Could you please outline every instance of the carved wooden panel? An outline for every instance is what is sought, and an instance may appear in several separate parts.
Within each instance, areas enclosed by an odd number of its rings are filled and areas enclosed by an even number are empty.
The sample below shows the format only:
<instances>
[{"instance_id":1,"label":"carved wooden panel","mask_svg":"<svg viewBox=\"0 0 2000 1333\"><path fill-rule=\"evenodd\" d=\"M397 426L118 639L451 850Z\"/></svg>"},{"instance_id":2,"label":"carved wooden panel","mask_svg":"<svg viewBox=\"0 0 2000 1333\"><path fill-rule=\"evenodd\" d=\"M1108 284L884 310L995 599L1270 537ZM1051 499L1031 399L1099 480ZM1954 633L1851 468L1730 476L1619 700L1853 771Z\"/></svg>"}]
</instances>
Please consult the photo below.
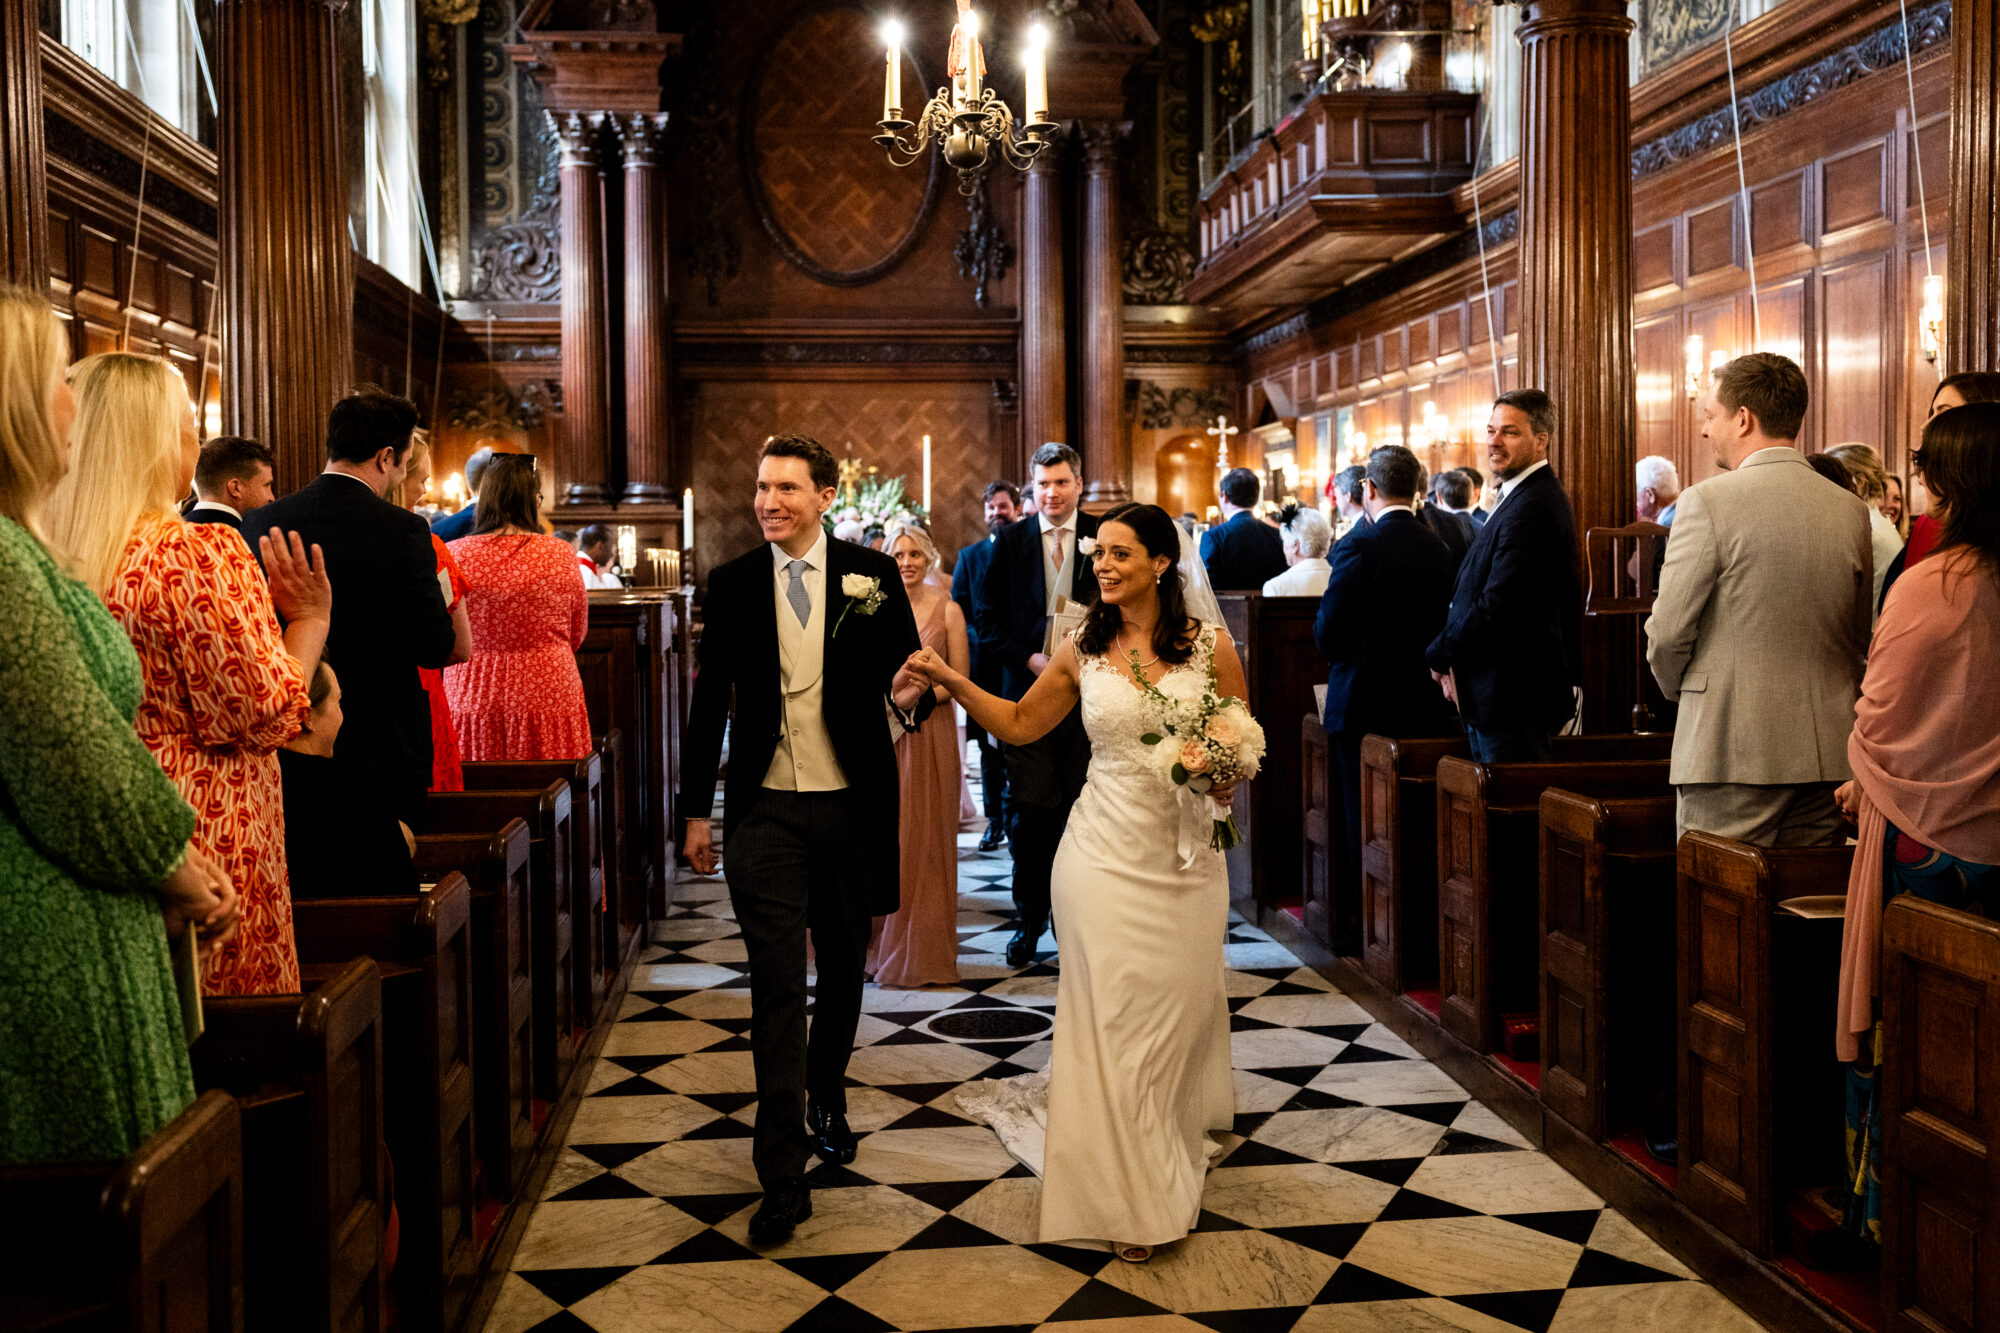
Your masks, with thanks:
<instances>
[{"instance_id":1,"label":"carved wooden panel","mask_svg":"<svg viewBox=\"0 0 2000 1333\"><path fill-rule=\"evenodd\" d=\"M1674 285L1677 281L1675 245L1675 225L1670 222L1636 233L1633 244L1635 290L1643 293Z\"/></svg>"},{"instance_id":2,"label":"carved wooden panel","mask_svg":"<svg viewBox=\"0 0 2000 1333\"><path fill-rule=\"evenodd\" d=\"M1878 253L1837 269L1825 270L1821 280L1821 353L1823 369L1819 394L1822 448L1849 441L1878 445L1886 436L1888 402L1884 392L1886 331L1881 315L1886 305L1888 276L1887 256Z\"/></svg>"},{"instance_id":3,"label":"carved wooden panel","mask_svg":"<svg viewBox=\"0 0 2000 1333\"><path fill-rule=\"evenodd\" d=\"M1634 358L1637 377L1637 423L1636 452L1639 457L1659 455L1674 458L1680 453L1676 419L1677 401L1685 401L1684 348L1679 310L1662 317L1636 323L1634 333Z\"/></svg>"},{"instance_id":4,"label":"carved wooden panel","mask_svg":"<svg viewBox=\"0 0 2000 1333\"><path fill-rule=\"evenodd\" d=\"M1731 198L1710 207L1690 213L1688 217L1687 271L1690 278L1737 266L1741 231L1735 199Z\"/></svg>"},{"instance_id":5,"label":"carved wooden panel","mask_svg":"<svg viewBox=\"0 0 2000 1333\"><path fill-rule=\"evenodd\" d=\"M1442 357L1459 351L1464 347L1462 309L1455 304L1437 312L1437 354Z\"/></svg>"},{"instance_id":6,"label":"carved wooden panel","mask_svg":"<svg viewBox=\"0 0 2000 1333\"><path fill-rule=\"evenodd\" d=\"M1407 326L1408 350L1408 362L1413 365L1433 360L1431 323L1427 317L1413 322Z\"/></svg>"},{"instance_id":7,"label":"carved wooden panel","mask_svg":"<svg viewBox=\"0 0 2000 1333\"><path fill-rule=\"evenodd\" d=\"M1886 142L1879 140L1825 161L1822 170L1822 233L1832 233L1887 217L1888 207L1889 161Z\"/></svg>"},{"instance_id":8,"label":"carved wooden panel","mask_svg":"<svg viewBox=\"0 0 2000 1333\"><path fill-rule=\"evenodd\" d=\"M1753 188L1750 195L1753 253L1760 256L1792 246L1806 243L1806 192L1809 173L1801 169L1771 183Z\"/></svg>"},{"instance_id":9,"label":"carved wooden panel","mask_svg":"<svg viewBox=\"0 0 2000 1333\"><path fill-rule=\"evenodd\" d=\"M1421 165L1430 161L1432 121L1429 115L1414 115L1407 117L1373 115L1366 119L1369 165Z\"/></svg>"},{"instance_id":10,"label":"carved wooden panel","mask_svg":"<svg viewBox=\"0 0 2000 1333\"><path fill-rule=\"evenodd\" d=\"M1805 361L1806 299L1807 276L1802 276L1759 289L1754 315L1757 322L1751 333L1755 346L1742 346L1732 349L1738 354L1751 350L1773 352L1788 357L1805 368L1810 378L1814 370Z\"/></svg>"},{"instance_id":11,"label":"carved wooden panel","mask_svg":"<svg viewBox=\"0 0 2000 1333\"><path fill-rule=\"evenodd\" d=\"M1384 374L1391 373L1403 369L1407 363L1404 350L1401 329L1397 328L1385 333L1381 337L1381 365Z\"/></svg>"}]
</instances>

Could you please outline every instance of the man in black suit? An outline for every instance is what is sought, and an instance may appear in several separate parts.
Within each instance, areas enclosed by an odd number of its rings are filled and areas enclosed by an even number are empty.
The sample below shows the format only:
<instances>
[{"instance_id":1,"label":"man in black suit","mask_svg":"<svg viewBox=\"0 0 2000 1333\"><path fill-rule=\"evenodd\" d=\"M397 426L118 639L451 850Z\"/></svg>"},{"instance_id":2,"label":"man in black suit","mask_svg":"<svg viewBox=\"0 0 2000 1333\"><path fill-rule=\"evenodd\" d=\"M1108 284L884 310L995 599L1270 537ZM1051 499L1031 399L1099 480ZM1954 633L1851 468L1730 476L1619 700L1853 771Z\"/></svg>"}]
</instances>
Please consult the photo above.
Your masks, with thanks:
<instances>
[{"instance_id":1,"label":"man in black suit","mask_svg":"<svg viewBox=\"0 0 2000 1333\"><path fill-rule=\"evenodd\" d=\"M972 681L989 692L999 693L1001 686L998 656L983 650L975 619L974 591L990 563L995 539L1001 530L1019 518L1020 489L1008 480L991 481L984 493L984 518L989 530L988 537L960 551L954 568L951 595L963 611L967 623ZM1000 744L968 716L966 730L979 748L984 805L988 824L978 844L980 851L996 851L1005 838L1006 790L1005 763Z\"/></svg>"},{"instance_id":2,"label":"man in black suit","mask_svg":"<svg viewBox=\"0 0 2000 1333\"><path fill-rule=\"evenodd\" d=\"M417 668L441 668L451 660L455 635L440 585L429 529L421 518L383 498L403 478L417 413L411 402L379 390L362 390L336 403L329 414L326 469L312 485L245 515L243 531L253 542L273 527L298 532L305 543L321 547L333 593L332 621L325 652L341 672L343 722L333 755L340 781L384 790L399 819L421 832L433 763L430 705Z\"/></svg>"},{"instance_id":3,"label":"man in black suit","mask_svg":"<svg viewBox=\"0 0 2000 1333\"><path fill-rule=\"evenodd\" d=\"M1267 580L1284 573L1288 568L1279 531L1262 521L1254 511L1262 488L1255 473L1246 468L1234 468L1224 475L1219 488L1219 505L1225 520L1202 536L1200 554L1214 589L1259 591Z\"/></svg>"},{"instance_id":4,"label":"man in black suit","mask_svg":"<svg viewBox=\"0 0 2000 1333\"><path fill-rule=\"evenodd\" d=\"M1469 509L1465 511L1476 527L1484 527L1491 513L1481 505L1486 482L1484 475L1475 468L1467 466L1456 470L1468 480L1470 491Z\"/></svg>"},{"instance_id":5,"label":"man in black suit","mask_svg":"<svg viewBox=\"0 0 2000 1333\"><path fill-rule=\"evenodd\" d=\"M1314 623L1319 650L1330 665L1324 722L1335 757L1343 814L1334 888L1335 951L1347 957L1360 948L1360 749L1363 736L1426 737L1457 734L1457 721L1426 669L1423 652L1445 623L1452 593L1455 562L1440 539L1416 518L1413 505L1422 468L1414 452L1400 446L1384 446L1371 454L1363 484L1363 504L1371 522L1359 524L1331 550L1329 580Z\"/></svg>"},{"instance_id":6,"label":"man in black suit","mask_svg":"<svg viewBox=\"0 0 2000 1333\"><path fill-rule=\"evenodd\" d=\"M1447 623L1426 651L1428 665L1465 720L1472 757L1484 763L1548 760L1553 737L1574 714L1581 675L1581 594L1574 514L1569 500L1546 460L1554 423L1554 404L1541 389L1518 389L1499 396L1489 422L1487 451L1500 485L1496 505L1460 567Z\"/></svg>"},{"instance_id":7,"label":"man in black suit","mask_svg":"<svg viewBox=\"0 0 2000 1333\"><path fill-rule=\"evenodd\" d=\"M1066 444L1044 443L1031 458L1031 480L1038 511L1032 520L1017 522L998 533L987 569L974 588L975 622L985 652L999 658L1002 696L1019 701L1048 664L1046 636L1058 595L1079 603L1096 600L1096 578L1078 544L1097 535L1097 519L1078 510L1082 489L1080 456ZM1074 709L1046 736L1025 746L1005 746L1009 789L1008 832L1014 859L1013 896L1017 911L1017 928L1005 951L1009 966L1026 967L1049 920L1052 865L1071 809L1087 776L1090 752L1079 709Z\"/></svg>"},{"instance_id":8,"label":"man in black suit","mask_svg":"<svg viewBox=\"0 0 2000 1333\"><path fill-rule=\"evenodd\" d=\"M749 1225L754 1244L778 1244L812 1211L804 1170L814 1154L834 1163L852 1162L857 1146L845 1118L845 1072L856 1034L871 921L900 907L899 774L884 705L893 702L906 729L916 727L933 694L900 668L921 642L896 566L888 556L828 536L821 520L836 497L838 465L822 444L801 435L781 435L765 443L758 471L754 508L765 542L709 573L689 735L682 753L681 808L688 822L682 848L698 873L714 874L718 864L710 823L725 723L732 722L725 808L730 824L728 889L749 955L753 1009L750 1035L758 1097L753 1160L766 1197ZM806 974L809 931L818 977L808 1039Z\"/></svg>"},{"instance_id":9,"label":"man in black suit","mask_svg":"<svg viewBox=\"0 0 2000 1333\"><path fill-rule=\"evenodd\" d=\"M1417 498L1413 498L1414 511L1420 522L1442 541L1452 556L1454 574L1470 547L1477 531L1470 519L1440 501L1451 481L1463 483L1463 479L1449 473L1442 473L1428 482L1429 503L1423 500L1424 488L1420 486Z\"/></svg>"},{"instance_id":10,"label":"man in black suit","mask_svg":"<svg viewBox=\"0 0 2000 1333\"><path fill-rule=\"evenodd\" d=\"M270 449L251 439L220 435L202 445L194 476L195 500L183 513L188 522L223 524L242 532L242 515L273 501L274 457Z\"/></svg>"}]
</instances>

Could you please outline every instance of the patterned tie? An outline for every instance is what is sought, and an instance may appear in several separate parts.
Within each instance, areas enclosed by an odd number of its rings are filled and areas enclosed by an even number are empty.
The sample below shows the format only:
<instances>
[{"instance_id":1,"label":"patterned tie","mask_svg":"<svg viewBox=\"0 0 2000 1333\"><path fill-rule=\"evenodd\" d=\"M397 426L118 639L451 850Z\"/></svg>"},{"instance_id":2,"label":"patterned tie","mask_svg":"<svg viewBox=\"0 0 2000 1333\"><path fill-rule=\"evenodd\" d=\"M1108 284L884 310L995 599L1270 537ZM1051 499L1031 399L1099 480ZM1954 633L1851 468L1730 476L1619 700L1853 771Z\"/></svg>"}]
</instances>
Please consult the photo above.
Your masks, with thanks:
<instances>
[{"instance_id":1,"label":"patterned tie","mask_svg":"<svg viewBox=\"0 0 2000 1333\"><path fill-rule=\"evenodd\" d=\"M802 627L809 624L811 605L809 593L804 581L804 574L808 564L802 559L792 559L787 566L790 576L787 598Z\"/></svg>"},{"instance_id":2,"label":"patterned tie","mask_svg":"<svg viewBox=\"0 0 2000 1333\"><path fill-rule=\"evenodd\" d=\"M1057 528L1051 530L1053 566L1059 573L1063 566L1064 558L1063 529Z\"/></svg>"}]
</instances>

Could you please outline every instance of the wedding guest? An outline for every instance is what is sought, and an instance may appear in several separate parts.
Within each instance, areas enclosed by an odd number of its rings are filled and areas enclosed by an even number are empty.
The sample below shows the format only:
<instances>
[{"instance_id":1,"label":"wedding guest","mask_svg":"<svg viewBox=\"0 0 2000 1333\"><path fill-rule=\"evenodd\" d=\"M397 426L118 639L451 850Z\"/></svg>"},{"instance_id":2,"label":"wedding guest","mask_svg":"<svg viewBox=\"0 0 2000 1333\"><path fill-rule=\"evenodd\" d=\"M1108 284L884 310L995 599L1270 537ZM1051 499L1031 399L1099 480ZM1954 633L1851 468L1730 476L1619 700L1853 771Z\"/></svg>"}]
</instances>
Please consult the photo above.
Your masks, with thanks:
<instances>
[{"instance_id":1,"label":"wedding guest","mask_svg":"<svg viewBox=\"0 0 2000 1333\"><path fill-rule=\"evenodd\" d=\"M193 477L195 502L184 511L188 522L226 525L240 531L243 514L270 502L273 496L274 456L269 448L255 441L233 436L218 436L202 444Z\"/></svg>"},{"instance_id":2,"label":"wedding guest","mask_svg":"<svg viewBox=\"0 0 2000 1333\"><path fill-rule=\"evenodd\" d=\"M995 480L986 487L983 500L988 537L960 551L952 575L951 595L967 622L971 679L990 692L1000 691L1000 663L997 655L984 650L974 616L974 591L991 560L998 532L1019 518L1020 490L1011 481ZM988 823L978 843L979 851L996 851L1004 842L1006 822L1006 768L1001 745L968 716L965 729L979 749L984 811Z\"/></svg>"},{"instance_id":3,"label":"wedding guest","mask_svg":"<svg viewBox=\"0 0 2000 1333\"><path fill-rule=\"evenodd\" d=\"M1880 508L1883 514L1896 528L1900 538L1907 543L1909 532L1908 515L1906 511L1904 486L1901 476L1889 472L1884 476L1887 488Z\"/></svg>"},{"instance_id":4,"label":"wedding guest","mask_svg":"<svg viewBox=\"0 0 2000 1333\"><path fill-rule=\"evenodd\" d=\"M1483 527L1488 519L1490 512L1482 506L1486 480L1483 474L1475 468L1466 466L1455 469L1462 475L1466 477L1471 489L1470 506L1467 513L1476 526Z\"/></svg>"},{"instance_id":5,"label":"wedding guest","mask_svg":"<svg viewBox=\"0 0 2000 1333\"><path fill-rule=\"evenodd\" d=\"M487 468L498 454L489 446L482 446L469 456L464 466L463 473L468 494L464 506L454 514L440 516L431 522L432 530L446 542L471 534L476 516L476 504Z\"/></svg>"},{"instance_id":6,"label":"wedding guest","mask_svg":"<svg viewBox=\"0 0 2000 1333\"><path fill-rule=\"evenodd\" d=\"M307 714L307 683L328 634L332 595L321 560L294 536L262 537L263 571L240 535L224 525L187 524L176 511L175 499L191 481L200 447L184 381L165 359L115 351L86 358L69 375L77 404L70 473L51 493L45 512L52 541L71 556L73 570L102 596L136 648L144 674L144 696L136 720L138 734L197 814L195 846L225 870L243 898L241 929L204 969L203 992L213 995L271 994L301 991L284 846L282 791L275 751L298 732Z\"/></svg>"},{"instance_id":7,"label":"wedding guest","mask_svg":"<svg viewBox=\"0 0 2000 1333\"><path fill-rule=\"evenodd\" d=\"M462 761L441 668L420 667L418 673L429 703L432 747L431 791L449 792L464 791ZM429 537L437 563L439 586L452 620L454 642L449 664L465 663L471 656L471 629L464 599L468 586L445 542L433 528ZM433 453L427 430L414 430L403 480L391 489L388 498L396 507L415 511L424 500L432 472Z\"/></svg>"},{"instance_id":8,"label":"wedding guest","mask_svg":"<svg viewBox=\"0 0 2000 1333\"><path fill-rule=\"evenodd\" d=\"M1317 508L1303 508L1294 503L1280 511L1280 532L1284 554L1289 566L1286 572L1267 580L1261 589L1264 596L1319 596L1325 589L1328 571L1327 552L1334 541L1331 526Z\"/></svg>"},{"instance_id":9,"label":"wedding guest","mask_svg":"<svg viewBox=\"0 0 2000 1333\"><path fill-rule=\"evenodd\" d=\"M612 531L607 525L593 524L581 529L577 535L577 560L585 590L622 590L623 584L611 570L614 557L614 543Z\"/></svg>"},{"instance_id":10,"label":"wedding guest","mask_svg":"<svg viewBox=\"0 0 2000 1333\"><path fill-rule=\"evenodd\" d=\"M901 987L957 983L957 795L963 756L956 727L940 725L941 717L917 732L904 732L895 742L900 784L901 907L893 914L880 919L868 953L867 970L878 984ZM915 524L891 524L885 534L887 553L894 559L925 649L930 648L962 674L971 669L967 627L963 612L942 586L936 549L928 533ZM938 704L949 703L950 693L941 686L933 688Z\"/></svg>"},{"instance_id":11,"label":"wedding guest","mask_svg":"<svg viewBox=\"0 0 2000 1333\"><path fill-rule=\"evenodd\" d=\"M1676 467L1670 459L1659 455L1650 455L1639 460L1636 469L1636 514L1639 521L1655 523L1667 527L1672 526L1682 488Z\"/></svg>"},{"instance_id":12,"label":"wedding guest","mask_svg":"<svg viewBox=\"0 0 2000 1333\"><path fill-rule=\"evenodd\" d=\"M2000 917L2000 714L1991 705L2000 695L2000 662L1991 649L2000 639L2000 403L1979 402L1936 415L1924 429L1920 451L1926 483L1943 515L1937 551L1898 581L1876 627L1846 752L1855 776L1837 792L1842 811L1859 826L1845 909L1835 1049L1849 1068L1848 1178L1856 1183L1847 1207L1847 1223L1858 1233L1880 1240L1879 1160L1882 1116L1873 1076L1882 1055L1878 995L1882 908L1903 892L1990 918Z\"/></svg>"},{"instance_id":13,"label":"wedding guest","mask_svg":"<svg viewBox=\"0 0 2000 1333\"><path fill-rule=\"evenodd\" d=\"M284 790L284 834L287 859L293 867L292 886L297 900L418 893L419 877L412 861L414 837L399 821L384 790L345 784L332 757L343 719L339 681L330 663L322 660L310 686L310 713L302 733L284 745L278 755Z\"/></svg>"},{"instance_id":14,"label":"wedding guest","mask_svg":"<svg viewBox=\"0 0 2000 1333\"><path fill-rule=\"evenodd\" d=\"M1888 475L1875 448L1863 443L1842 443L1825 450L1825 456L1840 462L1848 471L1850 488L1868 505L1874 574L1871 589L1871 606L1879 605L1884 583L1890 566L1902 551L1905 541L1892 522L1881 510L1887 495Z\"/></svg>"},{"instance_id":15,"label":"wedding guest","mask_svg":"<svg viewBox=\"0 0 2000 1333\"><path fill-rule=\"evenodd\" d=\"M1454 571L1462 563L1479 530L1465 514L1436 503L1425 503L1420 497L1429 491L1430 481L1425 478L1411 498L1414 514L1421 523L1438 536L1452 556ZM1452 474L1440 474L1439 483L1450 489L1450 484L1442 479ZM1424 478L1421 462L1419 476Z\"/></svg>"},{"instance_id":16,"label":"wedding guest","mask_svg":"<svg viewBox=\"0 0 2000 1333\"><path fill-rule=\"evenodd\" d=\"M1358 526L1368 522L1362 497L1366 469L1365 465L1353 465L1339 472L1329 483L1340 525L1336 537L1343 538Z\"/></svg>"},{"instance_id":17,"label":"wedding guest","mask_svg":"<svg viewBox=\"0 0 2000 1333\"><path fill-rule=\"evenodd\" d=\"M0 1009L9 1026L0 1048L0 1162L8 1165L122 1158L194 1100L195 1091L169 949L193 922L207 949L227 940L240 904L229 878L191 843L197 818L133 728L144 678L130 641L90 587L68 576L44 537L43 510L49 492L64 473L76 404L64 377L68 333L39 294L0 289L0 587L0 716L0 959Z\"/></svg>"},{"instance_id":18,"label":"wedding guest","mask_svg":"<svg viewBox=\"0 0 2000 1333\"><path fill-rule=\"evenodd\" d=\"M1276 530L1260 521L1256 513L1261 487L1255 472L1239 467L1226 472L1219 486L1219 502L1223 521L1202 535L1199 551L1213 586L1219 590L1260 589L1267 580L1283 573L1286 567L1281 540Z\"/></svg>"},{"instance_id":19,"label":"wedding guest","mask_svg":"<svg viewBox=\"0 0 2000 1333\"><path fill-rule=\"evenodd\" d=\"M1841 460L1823 452L1806 455L1805 460L1815 473L1841 489L1858 494L1853 474Z\"/></svg>"},{"instance_id":20,"label":"wedding guest","mask_svg":"<svg viewBox=\"0 0 2000 1333\"><path fill-rule=\"evenodd\" d=\"M1703 404L1702 432L1724 472L1683 492L1654 607L1646 625L1649 664L1666 699L1680 703L1669 774L1677 795L1677 833L1700 830L1766 847L1812 846L1840 840L1834 787L1851 776L1845 752L1870 631L1872 572L1867 505L1816 476L1794 445L1810 400L1804 376L1792 361L1772 353L1752 353L1721 367Z\"/></svg>"},{"instance_id":21,"label":"wedding guest","mask_svg":"<svg viewBox=\"0 0 2000 1333\"><path fill-rule=\"evenodd\" d=\"M1465 722L1472 758L1484 763L1548 760L1553 737L1575 713L1581 672L1581 588L1577 566L1574 514L1568 497L1546 459L1555 422L1555 405L1541 389L1518 389L1498 396L1489 421L1487 451L1498 480L1496 503L1459 568L1448 622L1425 652L1432 673Z\"/></svg>"},{"instance_id":22,"label":"wedding guest","mask_svg":"<svg viewBox=\"0 0 2000 1333\"><path fill-rule=\"evenodd\" d=\"M573 552L543 528L536 464L532 454L496 457L485 475L474 534L449 544L468 582L473 654L468 662L446 668L444 675L462 755L469 761L582 758L593 750L593 736L574 655L588 631L588 601Z\"/></svg>"},{"instance_id":23,"label":"wedding guest","mask_svg":"<svg viewBox=\"0 0 2000 1333\"><path fill-rule=\"evenodd\" d=\"M311 485L245 516L245 532L261 533L273 527L295 532L324 551L326 572L334 588L334 607L325 650L342 669L345 720L334 758L345 782L386 787L400 818L419 832L424 828L427 795L434 777L430 702L418 675L420 667L444 667L457 648L456 633L439 580L431 533L421 518L384 498L404 477L418 414L410 402L377 389L361 389L336 403L328 415L325 470Z\"/></svg>"}]
</instances>

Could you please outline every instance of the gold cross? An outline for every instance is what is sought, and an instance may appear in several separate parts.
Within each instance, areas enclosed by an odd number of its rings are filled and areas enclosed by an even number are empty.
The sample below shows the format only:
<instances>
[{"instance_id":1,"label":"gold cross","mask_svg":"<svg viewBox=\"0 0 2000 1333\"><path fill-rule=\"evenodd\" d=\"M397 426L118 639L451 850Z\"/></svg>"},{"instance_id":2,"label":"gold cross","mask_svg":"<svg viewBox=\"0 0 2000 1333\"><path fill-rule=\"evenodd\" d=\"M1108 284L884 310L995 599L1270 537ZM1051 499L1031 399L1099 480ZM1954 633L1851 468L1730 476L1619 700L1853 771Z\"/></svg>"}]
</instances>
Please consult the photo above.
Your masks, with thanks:
<instances>
[{"instance_id":1,"label":"gold cross","mask_svg":"<svg viewBox=\"0 0 2000 1333\"><path fill-rule=\"evenodd\" d=\"M1241 432L1238 428L1230 425L1225 415L1218 415L1215 419L1215 425L1208 428L1206 433L1218 438L1217 467L1222 470L1228 469L1229 438Z\"/></svg>"},{"instance_id":2,"label":"gold cross","mask_svg":"<svg viewBox=\"0 0 2000 1333\"><path fill-rule=\"evenodd\" d=\"M850 442L848 457L838 463L839 489L843 498L852 499L864 470L864 464L851 454L852 446Z\"/></svg>"}]
</instances>

